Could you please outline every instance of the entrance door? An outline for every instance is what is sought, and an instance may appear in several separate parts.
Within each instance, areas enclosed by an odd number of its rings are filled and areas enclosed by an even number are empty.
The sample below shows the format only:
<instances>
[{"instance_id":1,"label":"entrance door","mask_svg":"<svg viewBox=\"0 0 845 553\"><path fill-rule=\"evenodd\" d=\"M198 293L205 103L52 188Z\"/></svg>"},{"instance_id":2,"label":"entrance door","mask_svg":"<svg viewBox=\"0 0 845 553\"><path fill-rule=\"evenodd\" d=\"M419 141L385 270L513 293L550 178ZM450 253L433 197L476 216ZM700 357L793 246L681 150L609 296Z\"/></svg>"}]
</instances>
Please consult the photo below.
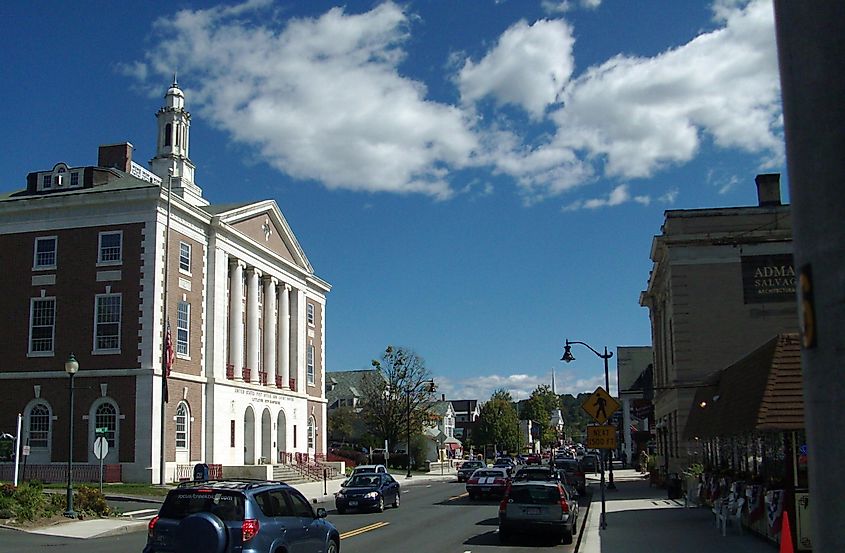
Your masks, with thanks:
<instances>
[{"instance_id":1,"label":"entrance door","mask_svg":"<svg viewBox=\"0 0 845 553\"><path fill-rule=\"evenodd\" d=\"M244 465L255 465L255 417L254 412L251 406L248 406L245 413L244 420Z\"/></svg>"}]
</instances>

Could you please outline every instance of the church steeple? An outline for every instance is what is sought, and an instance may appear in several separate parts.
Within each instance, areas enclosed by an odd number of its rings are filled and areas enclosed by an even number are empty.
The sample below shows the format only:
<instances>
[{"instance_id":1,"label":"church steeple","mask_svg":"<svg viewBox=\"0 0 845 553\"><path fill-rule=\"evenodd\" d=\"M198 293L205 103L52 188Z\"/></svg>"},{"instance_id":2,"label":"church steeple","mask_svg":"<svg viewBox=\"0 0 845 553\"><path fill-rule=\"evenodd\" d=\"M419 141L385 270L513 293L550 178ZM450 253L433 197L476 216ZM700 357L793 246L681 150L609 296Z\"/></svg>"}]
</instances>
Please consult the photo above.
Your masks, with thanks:
<instances>
[{"instance_id":1,"label":"church steeple","mask_svg":"<svg viewBox=\"0 0 845 553\"><path fill-rule=\"evenodd\" d=\"M202 196L202 190L195 184L194 177L195 167L189 158L190 126L190 114L185 108L185 96L178 84L175 73L173 83L164 96L164 105L156 112L157 126L157 140L156 155L151 161L151 171L162 178L164 187L172 174L172 189L174 193L194 205L204 206L209 204Z\"/></svg>"}]
</instances>

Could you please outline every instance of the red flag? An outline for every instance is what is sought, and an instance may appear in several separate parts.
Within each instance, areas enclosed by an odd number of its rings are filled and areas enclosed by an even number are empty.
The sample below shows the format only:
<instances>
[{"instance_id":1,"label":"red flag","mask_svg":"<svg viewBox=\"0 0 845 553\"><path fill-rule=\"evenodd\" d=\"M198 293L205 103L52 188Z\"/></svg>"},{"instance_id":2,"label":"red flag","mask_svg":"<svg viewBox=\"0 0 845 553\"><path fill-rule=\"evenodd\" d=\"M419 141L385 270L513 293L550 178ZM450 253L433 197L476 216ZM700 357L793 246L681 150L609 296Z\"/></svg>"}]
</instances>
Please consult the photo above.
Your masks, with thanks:
<instances>
[{"instance_id":1,"label":"red flag","mask_svg":"<svg viewBox=\"0 0 845 553\"><path fill-rule=\"evenodd\" d=\"M169 399L168 386L167 379L170 374L175 355L172 342L171 330L169 320L167 323L165 336L164 359L164 366L162 374L162 398L164 403L168 403Z\"/></svg>"}]
</instances>

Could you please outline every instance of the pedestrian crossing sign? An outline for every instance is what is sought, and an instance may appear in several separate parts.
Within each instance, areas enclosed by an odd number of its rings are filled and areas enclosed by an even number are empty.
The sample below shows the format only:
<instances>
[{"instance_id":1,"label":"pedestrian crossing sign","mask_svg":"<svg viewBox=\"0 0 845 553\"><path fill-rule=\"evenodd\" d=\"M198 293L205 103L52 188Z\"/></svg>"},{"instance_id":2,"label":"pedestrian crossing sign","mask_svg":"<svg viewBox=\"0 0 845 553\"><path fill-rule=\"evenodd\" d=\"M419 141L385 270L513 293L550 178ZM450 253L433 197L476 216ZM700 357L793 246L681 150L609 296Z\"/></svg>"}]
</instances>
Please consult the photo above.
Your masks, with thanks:
<instances>
[{"instance_id":1,"label":"pedestrian crossing sign","mask_svg":"<svg viewBox=\"0 0 845 553\"><path fill-rule=\"evenodd\" d=\"M615 449L617 445L616 442L616 431L615 427L607 425L603 425L599 426L587 426L587 447L590 449Z\"/></svg>"},{"instance_id":2,"label":"pedestrian crossing sign","mask_svg":"<svg viewBox=\"0 0 845 553\"><path fill-rule=\"evenodd\" d=\"M604 424L610 417L616 411L620 408L619 402L600 386L599 386L582 405L584 411L600 424Z\"/></svg>"}]
</instances>

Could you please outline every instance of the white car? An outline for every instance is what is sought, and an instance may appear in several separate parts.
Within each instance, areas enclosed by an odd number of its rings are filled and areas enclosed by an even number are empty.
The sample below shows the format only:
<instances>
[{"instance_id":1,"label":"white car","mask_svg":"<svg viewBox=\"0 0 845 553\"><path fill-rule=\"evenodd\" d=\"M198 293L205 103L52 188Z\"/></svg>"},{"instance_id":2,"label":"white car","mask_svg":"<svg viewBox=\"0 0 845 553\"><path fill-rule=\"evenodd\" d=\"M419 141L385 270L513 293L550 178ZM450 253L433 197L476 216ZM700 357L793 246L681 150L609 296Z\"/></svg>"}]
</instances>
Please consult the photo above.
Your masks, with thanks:
<instances>
[{"instance_id":1,"label":"white car","mask_svg":"<svg viewBox=\"0 0 845 553\"><path fill-rule=\"evenodd\" d=\"M388 472L384 464L376 464L374 465L360 465L354 468L349 478L342 483L340 487L346 487L350 479L354 476L359 474L370 473L387 474Z\"/></svg>"}]
</instances>

